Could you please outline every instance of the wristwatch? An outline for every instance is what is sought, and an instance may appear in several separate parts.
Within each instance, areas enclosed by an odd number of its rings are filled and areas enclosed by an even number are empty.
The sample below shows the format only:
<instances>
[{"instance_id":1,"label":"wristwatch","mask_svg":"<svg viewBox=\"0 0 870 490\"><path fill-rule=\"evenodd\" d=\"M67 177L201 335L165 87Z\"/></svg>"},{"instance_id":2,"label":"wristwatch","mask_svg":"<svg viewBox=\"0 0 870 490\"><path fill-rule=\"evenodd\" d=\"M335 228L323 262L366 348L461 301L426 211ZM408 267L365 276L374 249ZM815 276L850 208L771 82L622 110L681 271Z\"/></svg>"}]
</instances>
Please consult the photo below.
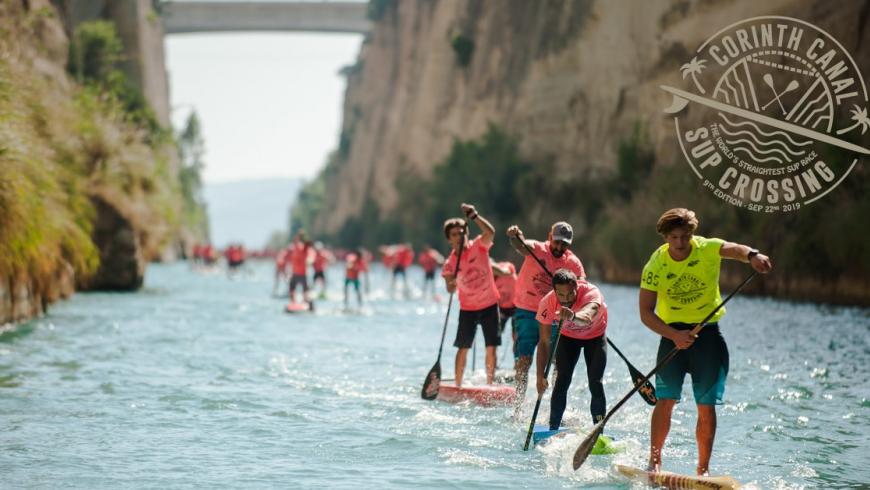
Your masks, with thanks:
<instances>
[{"instance_id":1,"label":"wristwatch","mask_svg":"<svg viewBox=\"0 0 870 490\"><path fill-rule=\"evenodd\" d=\"M759 253L758 249L752 249L748 252L747 259L748 261L752 261L750 260L755 256L759 254Z\"/></svg>"}]
</instances>

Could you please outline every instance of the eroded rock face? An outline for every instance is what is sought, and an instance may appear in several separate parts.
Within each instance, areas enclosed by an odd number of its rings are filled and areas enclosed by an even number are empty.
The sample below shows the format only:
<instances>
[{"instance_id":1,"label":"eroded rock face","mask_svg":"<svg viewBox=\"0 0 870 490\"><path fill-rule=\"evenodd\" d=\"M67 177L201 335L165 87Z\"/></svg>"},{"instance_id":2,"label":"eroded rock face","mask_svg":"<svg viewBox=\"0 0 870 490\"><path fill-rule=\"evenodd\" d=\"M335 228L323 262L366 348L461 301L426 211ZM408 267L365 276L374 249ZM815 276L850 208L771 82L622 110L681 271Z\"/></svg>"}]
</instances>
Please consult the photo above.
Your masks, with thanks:
<instances>
[{"instance_id":1,"label":"eroded rock face","mask_svg":"<svg viewBox=\"0 0 870 490\"><path fill-rule=\"evenodd\" d=\"M532 162L552 162L560 178L612 175L616 170L618 144L640 124L646 129L657 162L681 162L682 156L673 138L673 121L661 116L671 99L658 85L680 83L679 66L690 58L691 52L718 29L738 20L764 15L781 15L807 19L836 36L851 52L859 66L866 65L868 51L861 37L867 14L862 2L827 2L822 0L714 1L646 0L640 3L625 1L557 0L542 2L515 0L476 2L402 0L386 12L362 47L355 69L350 70L344 107L343 131L347 157L328 180L323 211L316 219L313 233L336 233L349 218L358 215L367 197L374 199L383 213L393 212L399 201L395 181L402 171L411 171L425 178L449 153L454 139L479 139L491 121L520 137L520 153ZM458 35L474 41L473 53L466 67L458 63L451 42Z\"/></svg>"},{"instance_id":2,"label":"eroded rock face","mask_svg":"<svg viewBox=\"0 0 870 490\"><path fill-rule=\"evenodd\" d=\"M140 237L130 220L126 218L114 207L99 197L92 198L96 212L96 218L92 236L94 241L100 252L100 267L96 274L84 285L86 289L111 290L136 290L143 284L145 266Z\"/></svg>"}]
</instances>

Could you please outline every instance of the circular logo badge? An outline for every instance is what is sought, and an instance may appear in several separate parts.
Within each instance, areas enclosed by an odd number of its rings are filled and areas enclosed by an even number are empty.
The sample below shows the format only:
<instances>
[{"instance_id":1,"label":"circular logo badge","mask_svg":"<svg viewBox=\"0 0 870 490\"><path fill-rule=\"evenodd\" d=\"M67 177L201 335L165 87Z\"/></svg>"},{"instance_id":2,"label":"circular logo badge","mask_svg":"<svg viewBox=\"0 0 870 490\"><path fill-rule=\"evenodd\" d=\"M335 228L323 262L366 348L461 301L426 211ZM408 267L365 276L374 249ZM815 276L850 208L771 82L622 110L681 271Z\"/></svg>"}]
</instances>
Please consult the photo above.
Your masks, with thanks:
<instances>
[{"instance_id":1,"label":"circular logo badge","mask_svg":"<svg viewBox=\"0 0 870 490\"><path fill-rule=\"evenodd\" d=\"M749 210L769 213L794 211L825 196L847 177L862 156L870 154L864 135L870 128L867 105L868 97L863 78L854 61L838 41L821 29L798 19L771 16L748 19L724 28L702 44L691 59L681 66L680 72L688 87L661 86L674 99L665 112L674 115L674 123L682 152L703 186L725 202ZM693 105L691 123L682 122L688 105Z\"/></svg>"}]
</instances>

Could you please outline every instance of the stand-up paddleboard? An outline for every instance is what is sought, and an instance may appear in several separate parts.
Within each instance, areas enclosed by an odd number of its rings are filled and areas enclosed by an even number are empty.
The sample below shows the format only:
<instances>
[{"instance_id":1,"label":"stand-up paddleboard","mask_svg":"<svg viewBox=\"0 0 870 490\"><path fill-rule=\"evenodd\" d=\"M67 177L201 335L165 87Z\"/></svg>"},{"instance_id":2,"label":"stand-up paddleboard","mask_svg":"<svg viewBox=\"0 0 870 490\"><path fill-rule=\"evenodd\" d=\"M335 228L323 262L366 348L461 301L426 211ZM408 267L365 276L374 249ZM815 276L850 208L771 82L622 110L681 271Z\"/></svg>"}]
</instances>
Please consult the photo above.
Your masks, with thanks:
<instances>
[{"instance_id":1,"label":"stand-up paddleboard","mask_svg":"<svg viewBox=\"0 0 870 490\"><path fill-rule=\"evenodd\" d=\"M458 403L468 401L475 404L483 406L508 405L513 403L516 397L515 387L506 385L497 385L468 386L457 387L451 383L442 382L438 391L437 400L452 403Z\"/></svg>"},{"instance_id":2,"label":"stand-up paddleboard","mask_svg":"<svg viewBox=\"0 0 870 490\"><path fill-rule=\"evenodd\" d=\"M616 465L616 469L622 474L630 478L647 482L649 484L668 489L693 490L728 490L740 488L740 484L733 478L729 476L700 476L684 475L667 472L651 472L628 466L620 465Z\"/></svg>"},{"instance_id":3,"label":"stand-up paddleboard","mask_svg":"<svg viewBox=\"0 0 870 490\"><path fill-rule=\"evenodd\" d=\"M310 312L314 311L314 307L313 303L307 302L289 302L285 307L285 313L297 313Z\"/></svg>"},{"instance_id":4,"label":"stand-up paddleboard","mask_svg":"<svg viewBox=\"0 0 870 490\"><path fill-rule=\"evenodd\" d=\"M556 430L550 430L548 425L540 424L535 424L533 431L533 438L532 440L535 445L541 444L546 442L557 436L566 434L572 431L572 429L565 427L561 427Z\"/></svg>"}]
</instances>

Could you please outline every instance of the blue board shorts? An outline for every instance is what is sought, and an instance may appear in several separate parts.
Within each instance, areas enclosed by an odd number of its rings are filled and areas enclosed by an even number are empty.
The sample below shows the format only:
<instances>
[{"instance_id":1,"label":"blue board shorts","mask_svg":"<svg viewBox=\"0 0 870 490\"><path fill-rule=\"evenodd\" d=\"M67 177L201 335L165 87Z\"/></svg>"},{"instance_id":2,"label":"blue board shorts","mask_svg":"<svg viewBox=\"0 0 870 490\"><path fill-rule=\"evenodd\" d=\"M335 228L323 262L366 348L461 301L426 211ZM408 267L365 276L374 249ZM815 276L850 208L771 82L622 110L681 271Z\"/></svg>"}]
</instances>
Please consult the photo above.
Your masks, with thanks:
<instances>
[{"instance_id":1,"label":"blue board shorts","mask_svg":"<svg viewBox=\"0 0 870 490\"><path fill-rule=\"evenodd\" d=\"M534 355L539 339L539 332L540 325L536 318L536 312L520 308L516 308L513 319L513 323L517 336L514 346L514 355L515 359L522 357L530 357ZM555 340L557 332L555 323L552 327L551 348Z\"/></svg>"},{"instance_id":2,"label":"blue board shorts","mask_svg":"<svg viewBox=\"0 0 870 490\"><path fill-rule=\"evenodd\" d=\"M359 279L354 279L346 278L345 281L345 288L350 285L353 285L356 291L360 291L360 283Z\"/></svg>"},{"instance_id":3,"label":"blue board shorts","mask_svg":"<svg viewBox=\"0 0 870 490\"><path fill-rule=\"evenodd\" d=\"M672 399L680 402L684 378L687 373L691 375L693 392L696 404L722 405L726 380L729 368L729 355L727 346L716 323L705 325L700 331L698 337L689 349L680 350L674 358L660 369L656 376L656 396L660 399ZM671 340L661 337L656 361L659 362L671 352L675 346ZM695 325L673 322L670 326L680 330L691 330Z\"/></svg>"}]
</instances>

